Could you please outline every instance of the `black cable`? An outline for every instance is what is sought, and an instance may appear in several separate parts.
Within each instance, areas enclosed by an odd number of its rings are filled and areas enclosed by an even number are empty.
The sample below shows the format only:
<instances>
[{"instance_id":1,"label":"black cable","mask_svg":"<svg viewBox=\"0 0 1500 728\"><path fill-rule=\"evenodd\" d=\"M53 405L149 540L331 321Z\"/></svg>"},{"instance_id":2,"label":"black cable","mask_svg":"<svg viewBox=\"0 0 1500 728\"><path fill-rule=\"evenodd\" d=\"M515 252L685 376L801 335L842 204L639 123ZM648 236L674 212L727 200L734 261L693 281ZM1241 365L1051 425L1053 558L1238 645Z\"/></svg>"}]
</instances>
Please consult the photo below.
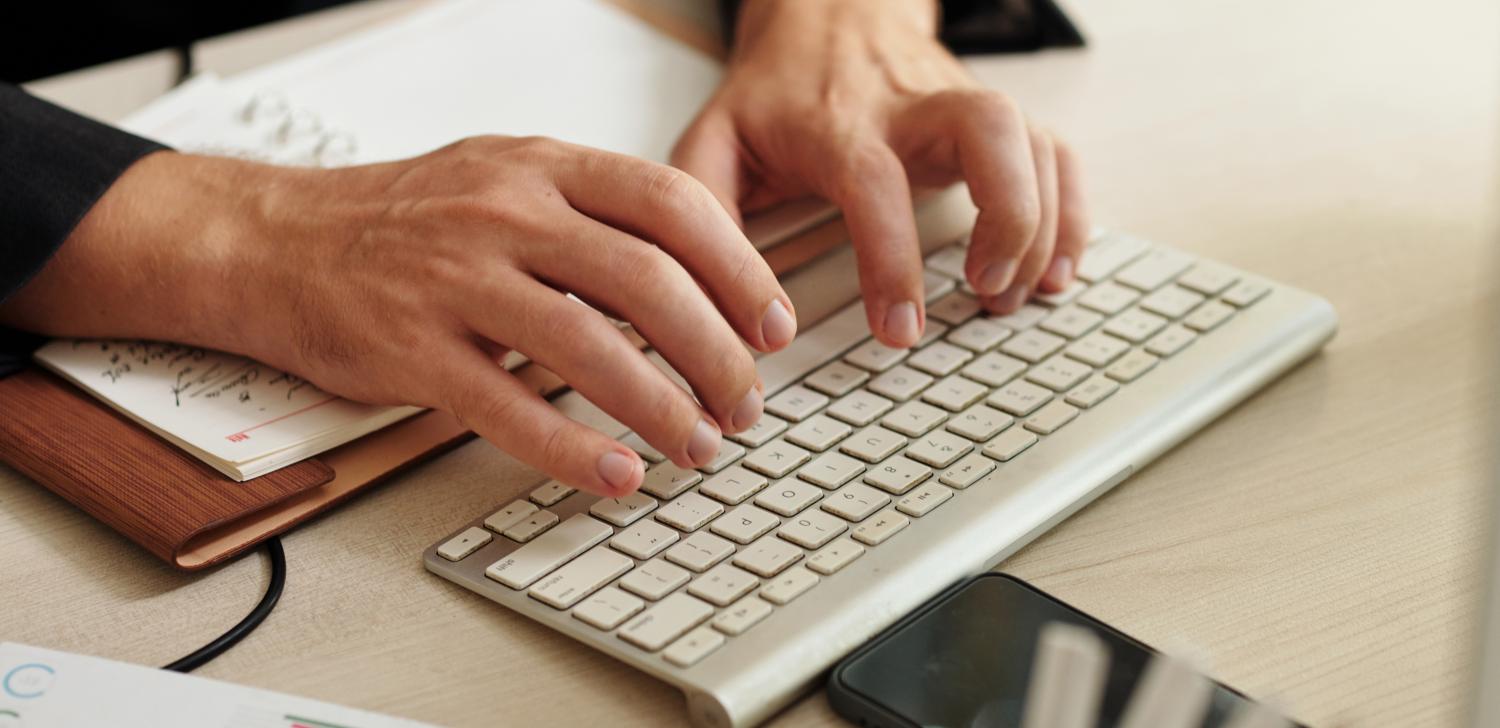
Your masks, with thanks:
<instances>
[{"instance_id":1,"label":"black cable","mask_svg":"<svg viewBox=\"0 0 1500 728\"><path fill-rule=\"evenodd\" d=\"M265 545L271 564L271 579L264 596L245 618L219 637L190 654L167 665L161 669L186 673L193 671L227 651L261 624L272 611L282 594L286 575L286 566L284 550L278 538L267 539Z\"/></svg>"}]
</instances>

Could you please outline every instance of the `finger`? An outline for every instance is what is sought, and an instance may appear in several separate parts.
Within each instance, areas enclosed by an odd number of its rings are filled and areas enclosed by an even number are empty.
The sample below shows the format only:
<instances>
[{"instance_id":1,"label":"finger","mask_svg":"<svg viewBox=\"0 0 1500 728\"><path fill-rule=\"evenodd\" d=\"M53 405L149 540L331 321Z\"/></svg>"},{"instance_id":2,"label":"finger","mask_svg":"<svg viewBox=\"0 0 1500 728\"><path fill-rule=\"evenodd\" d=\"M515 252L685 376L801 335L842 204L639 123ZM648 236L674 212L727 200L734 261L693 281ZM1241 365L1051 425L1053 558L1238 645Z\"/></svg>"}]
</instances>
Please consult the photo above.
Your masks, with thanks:
<instances>
[{"instance_id":1,"label":"finger","mask_svg":"<svg viewBox=\"0 0 1500 728\"><path fill-rule=\"evenodd\" d=\"M773 351L787 346L796 333L795 309L773 272L726 211L703 185L683 171L622 155L592 152L578 157L581 162L560 173L557 184L571 205L590 217L639 236L660 246L701 282L718 308L743 339L760 351Z\"/></svg>"},{"instance_id":2,"label":"finger","mask_svg":"<svg viewBox=\"0 0 1500 728\"><path fill-rule=\"evenodd\" d=\"M628 341L624 334L600 314L557 291L528 278L513 274L502 282L491 279L487 290L476 291L474 300L486 303L469 309L464 323L483 336L520 351L558 376L607 413L629 427L681 467L698 467L716 457L722 432L688 392L675 384Z\"/></svg>"},{"instance_id":3,"label":"finger","mask_svg":"<svg viewBox=\"0 0 1500 728\"><path fill-rule=\"evenodd\" d=\"M570 244L533 246L521 260L529 270L547 282L612 311L635 327L690 385L705 409L714 416L722 431L739 432L756 423L762 409L754 361L740 339L687 271L658 247L579 214L569 212L555 220L559 236Z\"/></svg>"},{"instance_id":4,"label":"finger","mask_svg":"<svg viewBox=\"0 0 1500 728\"><path fill-rule=\"evenodd\" d=\"M909 187L903 164L893 151L881 141L873 138L852 143L844 140L827 144L826 156L815 163L822 167L813 174L820 193L841 209L857 256L859 277L870 329L876 338L890 347L905 348L917 343L925 326L925 317L920 248Z\"/></svg>"},{"instance_id":5,"label":"finger","mask_svg":"<svg viewBox=\"0 0 1500 728\"><path fill-rule=\"evenodd\" d=\"M467 427L505 451L571 487L608 497L618 497L635 491L643 481L644 465L638 456L624 445L567 417L485 355L478 347L464 347L439 359L445 369L441 380L446 388L441 407L455 415Z\"/></svg>"},{"instance_id":6,"label":"finger","mask_svg":"<svg viewBox=\"0 0 1500 728\"><path fill-rule=\"evenodd\" d=\"M743 227L743 220L739 205L741 191L740 144L731 116L710 107L704 111L683 134L671 153L670 162L673 166L693 176L709 190L738 226Z\"/></svg>"},{"instance_id":7,"label":"finger","mask_svg":"<svg viewBox=\"0 0 1500 728\"><path fill-rule=\"evenodd\" d=\"M1044 131L1036 130L1030 133L1040 205L1040 223L1028 246L1012 284L993 301L993 309L999 312L1008 313L1017 309L1037 290L1042 277L1053 258L1058 224L1058 200L1056 159L1051 136Z\"/></svg>"},{"instance_id":8,"label":"finger","mask_svg":"<svg viewBox=\"0 0 1500 728\"><path fill-rule=\"evenodd\" d=\"M1041 204L1028 129L1023 115L1011 100L996 92L984 90L964 90L937 94L913 108L905 125L921 129L930 146L935 141L952 142L959 172L967 184L973 202L978 210L965 270L969 283L982 296L997 296L1012 285L1039 226Z\"/></svg>"},{"instance_id":9,"label":"finger","mask_svg":"<svg viewBox=\"0 0 1500 728\"><path fill-rule=\"evenodd\" d=\"M1082 186L1080 165L1070 146L1054 136L1053 143L1055 153L1058 184L1058 225L1055 254L1043 281L1053 290L1059 290L1065 287L1072 281L1088 240L1090 224Z\"/></svg>"}]
</instances>

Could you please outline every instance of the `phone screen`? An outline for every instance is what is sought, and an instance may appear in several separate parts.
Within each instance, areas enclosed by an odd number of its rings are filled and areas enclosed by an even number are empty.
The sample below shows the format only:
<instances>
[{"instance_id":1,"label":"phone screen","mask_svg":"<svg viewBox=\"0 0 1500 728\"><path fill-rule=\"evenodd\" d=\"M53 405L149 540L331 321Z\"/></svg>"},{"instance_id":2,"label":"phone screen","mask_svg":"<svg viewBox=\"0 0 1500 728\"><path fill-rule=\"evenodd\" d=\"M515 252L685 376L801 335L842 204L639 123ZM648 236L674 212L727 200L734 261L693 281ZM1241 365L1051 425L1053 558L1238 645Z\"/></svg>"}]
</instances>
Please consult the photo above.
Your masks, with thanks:
<instances>
[{"instance_id":1,"label":"phone screen","mask_svg":"<svg viewBox=\"0 0 1500 728\"><path fill-rule=\"evenodd\" d=\"M1074 624L1091 628L1111 651L1111 661L1098 726L1106 728L1117 724L1137 682L1155 653L1145 645L1013 578L995 574L978 577L899 630L845 663L839 673L843 688L919 726L1007 728L1021 726L1029 678L1040 629L1050 621ZM1203 728L1217 728L1225 724L1245 698L1217 682Z\"/></svg>"}]
</instances>

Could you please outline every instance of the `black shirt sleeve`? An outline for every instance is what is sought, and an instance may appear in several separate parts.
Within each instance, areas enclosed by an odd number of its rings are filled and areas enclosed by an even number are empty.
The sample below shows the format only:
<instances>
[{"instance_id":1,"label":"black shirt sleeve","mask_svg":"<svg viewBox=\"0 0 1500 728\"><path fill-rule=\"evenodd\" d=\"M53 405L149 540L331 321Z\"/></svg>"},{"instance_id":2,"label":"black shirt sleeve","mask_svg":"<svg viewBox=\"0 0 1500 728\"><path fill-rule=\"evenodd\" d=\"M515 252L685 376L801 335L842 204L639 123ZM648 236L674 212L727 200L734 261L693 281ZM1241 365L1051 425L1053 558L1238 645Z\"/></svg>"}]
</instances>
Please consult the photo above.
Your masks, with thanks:
<instances>
[{"instance_id":1,"label":"black shirt sleeve","mask_svg":"<svg viewBox=\"0 0 1500 728\"><path fill-rule=\"evenodd\" d=\"M44 266L96 202L124 171L140 158L162 146L40 100L11 85L0 83L0 304L14 294ZM0 328L0 377L22 366L39 342L36 337Z\"/></svg>"}]
</instances>

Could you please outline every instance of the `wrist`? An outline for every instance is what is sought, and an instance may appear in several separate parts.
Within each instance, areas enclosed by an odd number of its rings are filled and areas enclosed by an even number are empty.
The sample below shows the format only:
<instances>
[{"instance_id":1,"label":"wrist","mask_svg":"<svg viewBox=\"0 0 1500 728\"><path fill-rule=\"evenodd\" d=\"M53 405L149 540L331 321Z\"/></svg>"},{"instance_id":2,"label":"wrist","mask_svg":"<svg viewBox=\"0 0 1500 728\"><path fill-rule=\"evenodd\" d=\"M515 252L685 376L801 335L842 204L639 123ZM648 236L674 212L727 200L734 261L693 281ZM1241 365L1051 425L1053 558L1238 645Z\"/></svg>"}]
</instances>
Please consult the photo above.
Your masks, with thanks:
<instances>
[{"instance_id":1,"label":"wrist","mask_svg":"<svg viewBox=\"0 0 1500 728\"><path fill-rule=\"evenodd\" d=\"M941 26L941 0L745 0L741 6L736 26L733 55L736 59L760 43L764 38L794 33L808 35L825 44L829 32L852 33L882 33L897 28L935 39Z\"/></svg>"}]
</instances>

